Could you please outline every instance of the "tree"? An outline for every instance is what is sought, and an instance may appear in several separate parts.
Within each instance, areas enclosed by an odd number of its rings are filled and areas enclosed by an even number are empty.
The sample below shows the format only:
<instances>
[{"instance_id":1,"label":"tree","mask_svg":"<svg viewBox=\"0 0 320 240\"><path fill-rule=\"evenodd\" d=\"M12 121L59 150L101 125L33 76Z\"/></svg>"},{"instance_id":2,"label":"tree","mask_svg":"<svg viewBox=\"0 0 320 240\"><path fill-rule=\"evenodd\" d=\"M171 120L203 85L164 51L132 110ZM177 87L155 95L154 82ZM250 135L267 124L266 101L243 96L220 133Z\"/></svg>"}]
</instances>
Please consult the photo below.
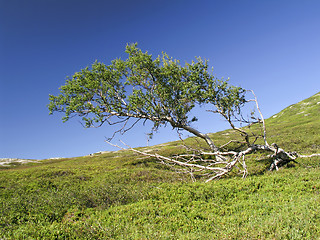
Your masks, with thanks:
<instances>
[{"instance_id":1,"label":"tree","mask_svg":"<svg viewBox=\"0 0 320 240\"><path fill-rule=\"evenodd\" d=\"M181 65L179 61L171 58L165 53L155 59L147 52L142 52L135 44L127 45L125 52L130 56L125 60L117 59L112 61L109 66L96 61L91 68L87 67L68 78L65 85L60 88L61 93L57 96L50 95L50 102L48 106L51 114L55 111L64 113L63 121L67 121L71 116L81 116L86 127L97 127L107 124L120 126L109 139L109 143L116 133L124 133L132 128L140 121L149 121L153 122L151 134L160 127L169 125L180 133L182 129L205 141L207 147L197 148L186 147L186 153L170 156L163 156L150 154L133 149L132 150L148 156L155 157L162 163L174 167L183 168L185 172L206 176L207 181L220 177L232 171L236 165L246 177L247 171L244 156L258 150L274 153L270 157L275 160L269 169L273 170L290 161L295 161L298 155L296 153L286 152L275 144L268 145L264 120L253 92L253 99L247 99L248 90L230 85L227 80L218 79L211 74L208 69L208 61L198 58L190 64ZM239 133L243 140L232 140L218 147L209 134L202 133L192 126L198 119L191 115L193 108L198 105L204 105L212 107L211 112L219 114L228 122L233 130ZM245 104L254 102L259 114L258 118L252 111L249 120L244 118L243 109ZM230 149L231 144L239 144L237 148ZM240 124L245 124L246 128L239 128ZM262 138L262 143L256 143Z\"/></svg>"}]
</instances>

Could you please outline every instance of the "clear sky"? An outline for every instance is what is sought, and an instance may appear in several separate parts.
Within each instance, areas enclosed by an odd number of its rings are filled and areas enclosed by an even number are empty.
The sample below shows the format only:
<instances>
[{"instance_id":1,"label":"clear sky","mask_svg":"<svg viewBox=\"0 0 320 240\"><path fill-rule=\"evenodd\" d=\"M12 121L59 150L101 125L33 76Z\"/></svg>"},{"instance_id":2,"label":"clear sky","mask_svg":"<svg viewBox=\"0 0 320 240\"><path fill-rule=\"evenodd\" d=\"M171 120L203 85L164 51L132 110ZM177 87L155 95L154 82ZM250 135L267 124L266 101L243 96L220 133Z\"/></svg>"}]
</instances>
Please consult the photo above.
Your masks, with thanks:
<instances>
[{"instance_id":1,"label":"clear sky","mask_svg":"<svg viewBox=\"0 0 320 240\"><path fill-rule=\"evenodd\" d=\"M111 136L113 130L106 126L99 129L84 129L75 117L66 123L61 122L62 113L49 116L47 108L49 94L58 94L58 87L64 84L66 77L93 63L96 59L107 64L114 58L125 58L124 49L127 43L138 42L140 48L156 56L163 51L183 62L190 62L196 55L208 59L217 77L230 77L230 83L255 91L265 117L269 117L286 107L312 95L320 91L320 0L207 0L190 1L186 0L50 0L0 0L0 158L9 157L43 159L43 158L80 156L99 151L115 150L104 142L105 137ZM115 143L120 139L133 146L145 146L148 129L142 126L138 126L123 136L117 136ZM203 115L203 119L195 126L200 130L206 132L214 132L225 128L223 121L212 116ZM176 139L176 135L169 129L162 129L149 144L156 144Z\"/></svg>"}]
</instances>

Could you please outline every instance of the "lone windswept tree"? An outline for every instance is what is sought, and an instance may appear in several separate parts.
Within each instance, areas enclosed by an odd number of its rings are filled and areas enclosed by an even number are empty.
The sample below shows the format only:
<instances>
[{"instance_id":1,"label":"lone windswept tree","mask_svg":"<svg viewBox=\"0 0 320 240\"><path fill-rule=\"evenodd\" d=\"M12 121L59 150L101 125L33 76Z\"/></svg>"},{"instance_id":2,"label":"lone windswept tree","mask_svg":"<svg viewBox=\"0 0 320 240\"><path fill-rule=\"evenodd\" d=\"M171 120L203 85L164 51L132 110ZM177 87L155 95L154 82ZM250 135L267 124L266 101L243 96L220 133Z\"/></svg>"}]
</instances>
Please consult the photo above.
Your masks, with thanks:
<instances>
[{"instance_id":1,"label":"lone windswept tree","mask_svg":"<svg viewBox=\"0 0 320 240\"><path fill-rule=\"evenodd\" d=\"M104 124L119 125L119 129L115 132L111 138L117 133L123 133L131 129L140 121L151 121L153 125L151 132L155 131L162 126L170 126L179 132L186 131L201 139L206 143L206 147L187 147L184 153L171 156L164 156L147 153L133 149L132 150L151 157L155 157L162 163L188 173L205 176L207 181L213 180L231 172L236 167L244 176L248 175L244 156L259 150L269 152L273 162L269 170L276 169L280 166L296 159L298 155L291 152L287 152L273 144L268 144L264 120L259 108L255 95L251 92L252 99L247 99L248 91L240 87L229 85L228 80L218 79L209 72L207 61L198 58L190 64L181 65L179 61L171 58L165 53L155 59L147 52L142 52L135 44L127 45L125 52L130 56L125 60L117 59L112 61L110 65L94 62L91 68L87 67L68 78L65 85L60 88L61 93L57 96L50 95L49 109L51 114L56 111L64 113L63 121L67 121L71 117L75 115L82 117L85 127L98 127ZM197 120L196 116L192 116L192 109L198 105L206 105L213 114L220 114L230 125L233 130L239 133L241 140L231 140L219 147L208 134L202 133L192 126ZM242 111L245 104L250 102L254 103L258 113L258 117L253 114L246 118ZM238 123L247 125L241 129ZM236 143L237 147L231 148Z\"/></svg>"}]
</instances>

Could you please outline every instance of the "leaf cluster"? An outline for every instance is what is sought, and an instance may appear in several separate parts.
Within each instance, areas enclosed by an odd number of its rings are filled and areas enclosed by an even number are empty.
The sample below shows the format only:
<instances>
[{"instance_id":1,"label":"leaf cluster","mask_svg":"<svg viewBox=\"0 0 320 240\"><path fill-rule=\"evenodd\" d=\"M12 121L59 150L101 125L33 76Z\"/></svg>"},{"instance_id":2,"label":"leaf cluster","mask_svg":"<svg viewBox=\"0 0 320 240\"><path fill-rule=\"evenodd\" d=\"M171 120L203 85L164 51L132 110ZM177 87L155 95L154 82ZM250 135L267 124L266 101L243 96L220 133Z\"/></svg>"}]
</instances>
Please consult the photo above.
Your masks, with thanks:
<instances>
[{"instance_id":1,"label":"leaf cluster","mask_svg":"<svg viewBox=\"0 0 320 240\"><path fill-rule=\"evenodd\" d=\"M76 73L72 77L67 79L66 84L60 87L60 94L56 96L50 94L48 106L51 114L56 111L65 113L62 121L66 121L74 115L80 116L87 127L100 126L106 122L111 125L121 123L125 126L128 120L132 118L139 120L152 121L155 129L162 125L170 124L174 128L181 128L198 119L190 114L191 110L197 105L210 104L227 112L239 111L240 107L245 103L244 89L229 85L228 80L218 79L208 70L208 62L200 58L196 58L191 64L187 63L183 67L179 61L170 57L165 53L155 59L147 52L142 52L135 44L127 45L125 51L128 55L127 60L117 59L113 60L109 66L96 61L92 64L91 68L87 67Z\"/></svg>"}]
</instances>

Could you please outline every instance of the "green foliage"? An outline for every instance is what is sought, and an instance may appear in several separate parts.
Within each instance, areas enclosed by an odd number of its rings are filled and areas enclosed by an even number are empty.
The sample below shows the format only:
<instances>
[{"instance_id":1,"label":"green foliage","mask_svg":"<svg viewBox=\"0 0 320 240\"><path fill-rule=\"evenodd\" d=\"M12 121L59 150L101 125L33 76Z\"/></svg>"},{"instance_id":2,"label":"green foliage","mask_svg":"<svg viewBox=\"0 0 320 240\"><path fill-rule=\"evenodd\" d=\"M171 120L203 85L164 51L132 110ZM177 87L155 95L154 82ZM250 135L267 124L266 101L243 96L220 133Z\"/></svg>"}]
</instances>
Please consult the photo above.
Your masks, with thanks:
<instances>
[{"instance_id":1,"label":"green foliage","mask_svg":"<svg viewBox=\"0 0 320 240\"><path fill-rule=\"evenodd\" d=\"M197 118L188 115L196 104L212 104L221 108L225 111L238 111L245 101L244 95L245 91L241 88L229 85L226 80L219 80L209 73L207 61L197 58L195 62L181 66L179 61L171 58L165 53L153 60L151 55L138 49L136 44L126 46L126 53L130 56L125 60L117 59L112 61L109 66L95 61L91 68L86 68L74 74L72 78L68 78L66 84L60 88L61 93L57 96L50 95L50 102L48 106L51 113L57 111L66 113L62 120L66 121L73 115L80 115L88 128L95 124L101 125L106 122L112 125L111 118L116 117L124 120L130 118L143 119L152 121L155 129L162 125L169 123L174 127L187 126Z\"/></svg>"}]
</instances>

